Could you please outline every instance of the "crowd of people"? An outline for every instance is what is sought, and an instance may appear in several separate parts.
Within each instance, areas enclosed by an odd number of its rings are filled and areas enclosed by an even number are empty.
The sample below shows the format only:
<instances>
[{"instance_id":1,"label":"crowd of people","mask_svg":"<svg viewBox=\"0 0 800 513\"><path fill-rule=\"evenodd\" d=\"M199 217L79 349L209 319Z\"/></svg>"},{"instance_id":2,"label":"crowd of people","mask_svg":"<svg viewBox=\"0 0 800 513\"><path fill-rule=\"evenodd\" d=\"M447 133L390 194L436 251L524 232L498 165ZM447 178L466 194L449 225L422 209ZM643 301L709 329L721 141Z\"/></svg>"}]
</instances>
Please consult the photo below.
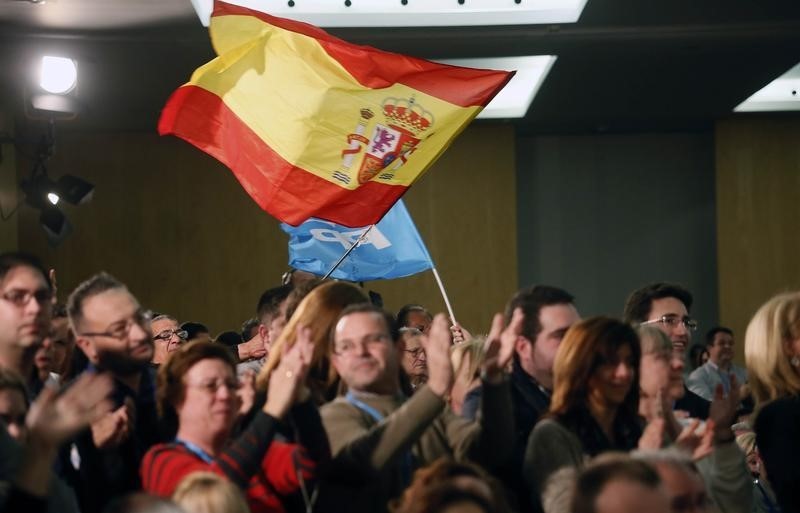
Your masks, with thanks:
<instances>
[{"instance_id":1,"label":"crowd of people","mask_svg":"<svg viewBox=\"0 0 800 513\"><path fill-rule=\"evenodd\" d=\"M295 272L260 295L253 318L214 337L201 322L182 322L169 312L151 312L124 283L103 272L88 278L59 303L52 274L32 254L0 253L0 510L9 512L110 513L368 512L415 513L525 513L800 512L800 485L791 464L800 453L800 292L777 295L755 312L744 337L746 369L733 364L736 333L720 325L709 330L704 341L691 345L699 324L691 317L693 295L677 283L651 283L629 293L620 317L581 318L574 295L556 286L536 285L518 290L492 320L490 332L480 336L412 302L394 314L373 303L359 285Z\"/></svg>"}]
</instances>

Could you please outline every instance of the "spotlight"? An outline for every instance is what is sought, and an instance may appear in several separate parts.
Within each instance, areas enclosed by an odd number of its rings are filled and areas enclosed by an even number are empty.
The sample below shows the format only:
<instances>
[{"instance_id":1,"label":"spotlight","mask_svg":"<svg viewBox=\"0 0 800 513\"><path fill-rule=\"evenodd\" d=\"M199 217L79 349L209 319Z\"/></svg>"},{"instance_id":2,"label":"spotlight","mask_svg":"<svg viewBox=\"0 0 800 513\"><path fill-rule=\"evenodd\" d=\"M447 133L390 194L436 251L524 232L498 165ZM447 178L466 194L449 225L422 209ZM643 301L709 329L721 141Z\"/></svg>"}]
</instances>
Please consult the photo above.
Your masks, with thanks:
<instances>
[{"instance_id":1,"label":"spotlight","mask_svg":"<svg viewBox=\"0 0 800 513\"><path fill-rule=\"evenodd\" d=\"M25 202L35 209L44 209L50 204L55 205L60 197L57 191L56 184L44 173L39 173L28 179L23 180L21 184L21 188L25 195ZM57 198L55 202L51 199L53 195Z\"/></svg>"},{"instance_id":2,"label":"spotlight","mask_svg":"<svg viewBox=\"0 0 800 513\"><path fill-rule=\"evenodd\" d=\"M63 175L55 182L49 178L44 167L42 165L31 177L22 181L21 188L25 196L24 202L33 208L40 211L39 221L44 230L49 242L53 247L57 246L71 234L73 230L69 221L57 205L63 200L70 204L77 205L87 203L93 196L94 186L83 179L70 175Z\"/></svg>"},{"instance_id":3,"label":"spotlight","mask_svg":"<svg viewBox=\"0 0 800 513\"><path fill-rule=\"evenodd\" d=\"M78 73L76 61L70 58L53 56L43 56L39 64L36 79L29 82L25 89L26 102L25 107L26 115L33 119L73 119L82 108L77 96Z\"/></svg>"},{"instance_id":4,"label":"spotlight","mask_svg":"<svg viewBox=\"0 0 800 513\"><path fill-rule=\"evenodd\" d=\"M73 90L77 84L77 67L75 61L69 58L49 56L42 57L40 80L40 85L43 90L53 94L65 94Z\"/></svg>"}]
</instances>

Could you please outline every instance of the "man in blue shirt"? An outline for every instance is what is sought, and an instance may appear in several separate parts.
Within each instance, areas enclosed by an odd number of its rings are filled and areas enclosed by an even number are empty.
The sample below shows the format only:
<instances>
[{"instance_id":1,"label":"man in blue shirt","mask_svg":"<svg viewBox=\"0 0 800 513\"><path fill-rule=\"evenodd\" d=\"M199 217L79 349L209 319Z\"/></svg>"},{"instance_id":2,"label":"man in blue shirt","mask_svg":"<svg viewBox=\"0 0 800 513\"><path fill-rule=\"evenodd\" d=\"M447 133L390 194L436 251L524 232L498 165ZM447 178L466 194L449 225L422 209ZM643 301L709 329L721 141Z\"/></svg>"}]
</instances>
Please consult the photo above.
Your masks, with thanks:
<instances>
[{"instance_id":1,"label":"man in blue shirt","mask_svg":"<svg viewBox=\"0 0 800 513\"><path fill-rule=\"evenodd\" d=\"M691 391L709 401L713 399L714 392L718 384L722 384L724 393L727 394L730 389L730 375L734 373L739 384L744 384L747 380L747 374L745 369L733 364L734 350L734 336L731 329L720 326L711 329L706 336L706 341L709 354L709 361L693 371L687 381L687 386Z\"/></svg>"}]
</instances>

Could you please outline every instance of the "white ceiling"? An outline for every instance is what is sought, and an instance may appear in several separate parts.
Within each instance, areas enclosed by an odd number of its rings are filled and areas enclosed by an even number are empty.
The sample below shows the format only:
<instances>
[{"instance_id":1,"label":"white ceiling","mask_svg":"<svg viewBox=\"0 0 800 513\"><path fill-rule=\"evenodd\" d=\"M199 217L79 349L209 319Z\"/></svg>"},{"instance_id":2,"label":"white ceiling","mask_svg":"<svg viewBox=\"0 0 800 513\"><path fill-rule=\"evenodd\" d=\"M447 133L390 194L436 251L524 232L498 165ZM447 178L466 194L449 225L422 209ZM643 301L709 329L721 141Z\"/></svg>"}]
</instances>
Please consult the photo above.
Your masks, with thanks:
<instances>
[{"instance_id":1,"label":"white ceiling","mask_svg":"<svg viewBox=\"0 0 800 513\"><path fill-rule=\"evenodd\" d=\"M49 0L34 2L27 0L3 0L0 4L0 20L20 28L25 28L50 31L57 30L108 30L124 28L137 28L159 24L166 24L181 20L196 20L196 14L189 0Z\"/></svg>"}]
</instances>

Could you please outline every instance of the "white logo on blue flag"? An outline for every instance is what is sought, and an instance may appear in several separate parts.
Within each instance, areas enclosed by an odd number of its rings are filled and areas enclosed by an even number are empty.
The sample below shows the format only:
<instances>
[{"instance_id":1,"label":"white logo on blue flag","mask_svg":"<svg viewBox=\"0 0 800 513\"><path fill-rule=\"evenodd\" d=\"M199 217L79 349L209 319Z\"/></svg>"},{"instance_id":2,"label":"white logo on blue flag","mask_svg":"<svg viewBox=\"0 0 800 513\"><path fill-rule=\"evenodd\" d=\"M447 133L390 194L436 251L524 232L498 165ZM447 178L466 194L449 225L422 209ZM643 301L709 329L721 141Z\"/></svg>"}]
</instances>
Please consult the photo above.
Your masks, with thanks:
<instances>
[{"instance_id":1,"label":"white logo on blue flag","mask_svg":"<svg viewBox=\"0 0 800 513\"><path fill-rule=\"evenodd\" d=\"M337 268L331 277L353 281L366 281L397 278L411 275L433 268L433 262L403 202L399 200ZM325 275L351 246L355 244L368 227L358 228L345 227L331 222L313 218L296 227L281 223L281 227L289 236L289 266L321 276Z\"/></svg>"}]
</instances>

